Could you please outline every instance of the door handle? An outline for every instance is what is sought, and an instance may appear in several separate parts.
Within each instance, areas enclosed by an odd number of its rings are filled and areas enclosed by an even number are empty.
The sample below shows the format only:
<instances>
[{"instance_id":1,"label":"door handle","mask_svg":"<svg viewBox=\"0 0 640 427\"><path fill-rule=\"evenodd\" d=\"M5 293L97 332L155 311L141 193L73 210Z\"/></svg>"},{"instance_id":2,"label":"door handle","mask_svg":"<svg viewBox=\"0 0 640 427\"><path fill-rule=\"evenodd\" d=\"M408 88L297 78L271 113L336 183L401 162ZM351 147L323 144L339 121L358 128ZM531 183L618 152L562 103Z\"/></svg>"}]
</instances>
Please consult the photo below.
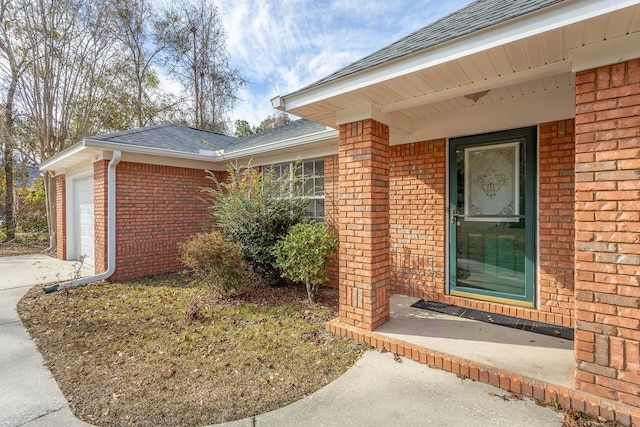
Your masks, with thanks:
<instances>
[{"instance_id":1,"label":"door handle","mask_svg":"<svg viewBox=\"0 0 640 427\"><path fill-rule=\"evenodd\" d=\"M455 208L451 208L449 209L450 223L453 224L456 222L456 210Z\"/></svg>"}]
</instances>

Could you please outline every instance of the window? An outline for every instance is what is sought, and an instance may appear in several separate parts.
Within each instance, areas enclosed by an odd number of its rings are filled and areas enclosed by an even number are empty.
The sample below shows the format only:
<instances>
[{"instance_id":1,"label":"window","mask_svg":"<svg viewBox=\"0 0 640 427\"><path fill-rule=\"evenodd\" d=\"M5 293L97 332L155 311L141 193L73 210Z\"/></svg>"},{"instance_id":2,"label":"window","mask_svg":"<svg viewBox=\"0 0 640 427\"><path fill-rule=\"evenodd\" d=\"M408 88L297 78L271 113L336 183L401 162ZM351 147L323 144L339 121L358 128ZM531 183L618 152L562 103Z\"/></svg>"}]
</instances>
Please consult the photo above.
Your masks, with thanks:
<instances>
[{"instance_id":1,"label":"window","mask_svg":"<svg viewBox=\"0 0 640 427\"><path fill-rule=\"evenodd\" d=\"M309 200L307 217L312 218L318 221L324 221L324 159L304 160L298 163L298 172L302 177L303 192ZM282 163L271 166L274 171L275 179L283 176L293 169L295 162L289 162L287 163Z\"/></svg>"}]
</instances>

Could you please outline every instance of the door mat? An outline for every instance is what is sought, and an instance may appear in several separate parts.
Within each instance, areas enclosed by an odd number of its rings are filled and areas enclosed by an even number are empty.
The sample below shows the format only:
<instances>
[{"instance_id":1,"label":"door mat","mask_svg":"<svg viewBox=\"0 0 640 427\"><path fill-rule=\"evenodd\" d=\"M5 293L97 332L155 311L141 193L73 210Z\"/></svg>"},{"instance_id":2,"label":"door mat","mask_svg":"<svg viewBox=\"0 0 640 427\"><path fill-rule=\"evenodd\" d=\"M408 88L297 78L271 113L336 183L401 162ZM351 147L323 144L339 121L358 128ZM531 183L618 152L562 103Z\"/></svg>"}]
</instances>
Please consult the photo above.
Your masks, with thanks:
<instances>
[{"instance_id":1,"label":"door mat","mask_svg":"<svg viewBox=\"0 0 640 427\"><path fill-rule=\"evenodd\" d=\"M561 326L499 314L490 313L474 309L461 307L439 302L421 299L415 303L410 307L413 307L445 314L474 320L522 330L546 335L574 341L574 332L573 328Z\"/></svg>"}]
</instances>

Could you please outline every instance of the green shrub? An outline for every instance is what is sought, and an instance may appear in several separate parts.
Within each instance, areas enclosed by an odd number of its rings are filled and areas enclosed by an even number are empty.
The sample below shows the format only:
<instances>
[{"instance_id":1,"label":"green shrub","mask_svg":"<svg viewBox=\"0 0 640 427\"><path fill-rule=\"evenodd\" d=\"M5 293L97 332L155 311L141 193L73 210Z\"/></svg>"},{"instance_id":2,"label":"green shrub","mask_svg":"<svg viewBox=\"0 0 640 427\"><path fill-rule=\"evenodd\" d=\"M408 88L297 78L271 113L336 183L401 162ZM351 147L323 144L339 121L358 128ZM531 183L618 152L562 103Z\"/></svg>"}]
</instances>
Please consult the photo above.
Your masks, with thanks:
<instances>
[{"instance_id":1,"label":"green shrub","mask_svg":"<svg viewBox=\"0 0 640 427\"><path fill-rule=\"evenodd\" d=\"M275 266L282 271L283 276L289 277L294 281L305 284L310 303L315 304L317 292L320 285L329 279L328 266L329 257L337 251L339 242L335 234L329 230L324 223L307 221L292 226L288 233L273 247L272 251L276 259Z\"/></svg>"},{"instance_id":2,"label":"green shrub","mask_svg":"<svg viewBox=\"0 0 640 427\"><path fill-rule=\"evenodd\" d=\"M220 232L214 232L196 235L190 240L180 245L181 259L184 264L195 272L202 281L223 295L231 295L239 292L250 284L248 275L244 268L242 248L236 243L225 240Z\"/></svg>"},{"instance_id":3,"label":"green shrub","mask_svg":"<svg viewBox=\"0 0 640 427\"><path fill-rule=\"evenodd\" d=\"M224 235L226 239L239 243L243 249L245 259L266 284L273 285L280 281L280 275L273 265L275 259L271 249L281 236L285 235L291 226L301 221L306 213L308 201L303 197L299 174L286 174L281 177L276 177L273 169L266 169L263 173L250 166L242 167L233 164L228 170L228 178L220 182L212 172L210 176L214 183L212 188L203 189L212 199L213 218L217 227Z\"/></svg>"}]
</instances>

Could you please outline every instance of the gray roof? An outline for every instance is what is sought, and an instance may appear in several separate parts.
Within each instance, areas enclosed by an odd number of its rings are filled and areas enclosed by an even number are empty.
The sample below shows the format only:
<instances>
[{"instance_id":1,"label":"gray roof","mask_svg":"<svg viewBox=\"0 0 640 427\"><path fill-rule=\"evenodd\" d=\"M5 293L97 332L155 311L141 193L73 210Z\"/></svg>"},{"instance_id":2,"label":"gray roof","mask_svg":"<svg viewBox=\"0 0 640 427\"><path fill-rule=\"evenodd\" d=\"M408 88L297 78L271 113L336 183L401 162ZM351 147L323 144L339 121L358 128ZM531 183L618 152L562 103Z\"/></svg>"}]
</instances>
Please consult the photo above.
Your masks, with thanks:
<instances>
[{"instance_id":1,"label":"gray roof","mask_svg":"<svg viewBox=\"0 0 640 427\"><path fill-rule=\"evenodd\" d=\"M452 40L486 28L547 7L561 2L564 0L479 0L395 42L390 45L355 62L293 93L303 91L388 62L402 57Z\"/></svg>"},{"instance_id":2,"label":"gray roof","mask_svg":"<svg viewBox=\"0 0 640 427\"><path fill-rule=\"evenodd\" d=\"M87 140L160 149L197 154L202 150L214 151L226 149L238 141L238 138L200 129L172 124L165 124L142 128L138 128L96 136L88 137Z\"/></svg>"},{"instance_id":3,"label":"gray roof","mask_svg":"<svg viewBox=\"0 0 640 427\"><path fill-rule=\"evenodd\" d=\"M224 150L228 153L232 153L237 150L250 148L303 136L327 130L327 126L304 119L299 119L272 129L242 138L234 137L195 128L171 124L166 124L111 133L86 138L86 140L143 147L198 154L202 150L213 151Z\"/></svg>"},{"instance_id":4,"label":"gray roof","mask_svg":"<svg viewBox=\"0 0 640 427\"><path fill-rule=\"evenodd\" d=\"M237 143L230 148L230 152L242 149L252 148L270 143L276 142L303 136L327 130L327 126L305 119L299 119L272 129L238 139Z\"/></svg>"}]
</instances>

